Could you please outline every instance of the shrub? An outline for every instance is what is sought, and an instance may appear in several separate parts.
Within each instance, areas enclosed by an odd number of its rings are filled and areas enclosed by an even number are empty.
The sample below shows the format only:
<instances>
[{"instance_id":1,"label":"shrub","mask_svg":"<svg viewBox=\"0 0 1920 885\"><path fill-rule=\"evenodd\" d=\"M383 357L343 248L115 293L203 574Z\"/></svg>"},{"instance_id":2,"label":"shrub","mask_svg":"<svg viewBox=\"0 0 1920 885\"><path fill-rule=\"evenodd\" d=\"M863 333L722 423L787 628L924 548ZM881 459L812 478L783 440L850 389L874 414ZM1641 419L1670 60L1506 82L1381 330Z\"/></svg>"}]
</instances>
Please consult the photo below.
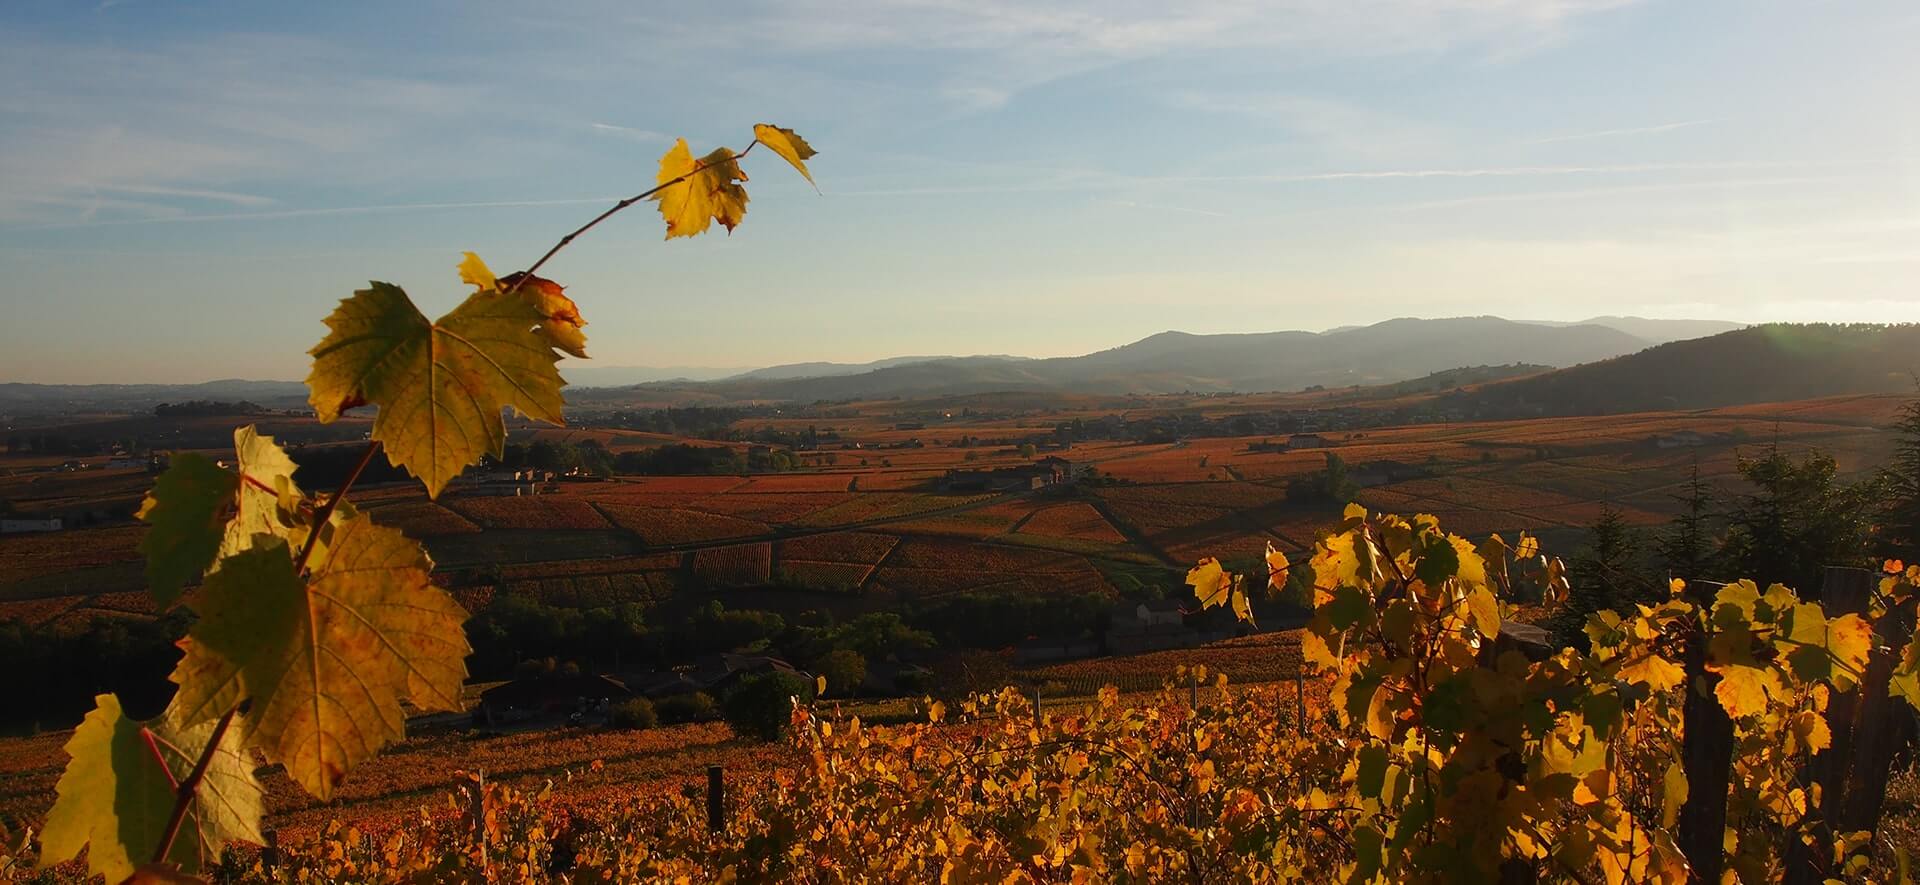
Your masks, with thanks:
<instances>
[{"instance_id":1,"label":"shrub","mask_svg":"<svg viewBox=\"0 0 1920 885\"><path fill-rule=\"evenodd\" d=\"M712 718L715 714L717 705L713 697L705 692L694 692L674 695L662 699L654 706L661 721L667 723L679 723L701 721Z\"/></svg>"},{"instance_id":2,"label":"shrub","mask_svg":"<svg viewBox=\"0 0 1920 885\"><path fill-rule=\"evenodd\" d=\"M1012 670L1005 658L999 654L987 651L969 650L945 657L934 665L931 678L933 693L946 700L958 700L977 693L998 691L1012 682Z\"/></svg>"},{"instance_id":3,"label":"shrub","mask_svg":"<svg viewBox=\"0 0 1920 885\"><path fill-rule=\"evenodd\" d=\"M782 672L765 674L746 679L727 696L724 703L725 718L736 733L770 742L777 739L791 718L792 698L797 697L803 702L811 700L814 685L797 675Z\"/></svg>"},{"instance_id":4,"label":"shrub","mask_svg":"<svg viewBox=\"0 0 1920 885\"><path fill-rule=\"evenodd\" d=\"M867 659L857 651L842 648L829 652L813 663L815 675L825 677L827 690L840 697L856 694L866 679Z\"/></svg>"},{"instance_id":5,"label":"shrub","mask_svg":"<svg viewBox=\"0 0 1920 885\"><path fill-rule=\"evenodd\" d=\"M641 730L653 728L659 724L660 718L653 703L645 698L633 698L615 704L610 711L608 723L611 727L632 730Z\"/></svg>"}]
</instances>

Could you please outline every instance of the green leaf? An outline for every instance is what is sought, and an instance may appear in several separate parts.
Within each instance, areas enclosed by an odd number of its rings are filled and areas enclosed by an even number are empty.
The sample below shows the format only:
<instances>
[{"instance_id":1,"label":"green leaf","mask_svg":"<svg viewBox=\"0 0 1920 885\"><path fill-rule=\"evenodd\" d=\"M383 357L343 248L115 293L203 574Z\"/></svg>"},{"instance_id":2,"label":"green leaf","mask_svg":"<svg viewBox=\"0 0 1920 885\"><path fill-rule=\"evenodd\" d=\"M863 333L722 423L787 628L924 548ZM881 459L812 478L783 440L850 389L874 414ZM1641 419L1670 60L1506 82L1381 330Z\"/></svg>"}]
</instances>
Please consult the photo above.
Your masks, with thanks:
<instances>
[{"instance_id":1,"label":"green leaf","mask_svg":"<svg viewBox=\"0 0 1920 885\"><path fill-rule=\"evenodd\" d=\"M176 800L175 783L188 775L213 733L214 722L179 729L166 716L148 723L126 718L116 695L104 693L64 747L72 759L56 784L56 800L42 831L42 866L73 859L86 846L90 872L115 883L125 879L158 848ZM230 729L210 762L167 860L191 875L214 861L227 841L261 842L262 789L253 777L253 763L241 749L236 732ZM167 762L163 768L154 747Z\"/></svg>"},{"instance_id":2,"label":"green leaf","mask_svg":"<svg viewBox=\"0 0 1920 885\"><path fill-rule=\"evenodd\" d=\"M792 130L762 123L754 126L755 140L772 150L788 162L806 178L809 183L813 183L810 173L806 167L804 161L816 155L816 151L809 146L806 141Z\"/></svg>"},{"instance_id":3,"label":"green leaf","mask_svg":"<svg viewBox=\"0 0 1920 885\"><path fill-rule=\"evenodd\" d=\"M1353 586L1343 586L1333 591L1331 600L1324 606L1324 610L1336 630L1346 631L1355 625L1364 623L1373 612L1370 599L1366 592Z\"/></svg>"},{"instance_id":4,"label":"green leaf","mask_svg":"<svg viewBox=\"0 0 1920 885\"><path fill-rule=\"evenodd\" d=\"M146 574L151 594L163 609L176 603L185 585L199 579L213 563L221 545L224 528L234 504L234 493L239 481L235 475L204 456L189 452L176 454L145 497L136 516L152 527L138 547L147 560Z\"/></svg>"},{"instance_id":5,"label":"green leaf","mask_svg":"<svg viewBox=\"0 0 1920 885\"><path fill-rule=\"evenodd\" d=\"M1452 545L1443 538L1436 538L1433 543L1427 545L1422 552L1419 561L1415 564L1414 576L1430 587L1437 587L1447 579L1454 576L1460 565L1458 553Z\"/></svg>"},{"instance_id":6,"label":"green leaf","mask_svg":"<svg viewBox=\"0 0 1920 885\"><path fill-rule=\"evenodd\" d=\"M183 644L186 653L171 678L180 686L175 702L187 722L212 718L244 699L252 703L242 722L247 743L286 765L290 776L318 798L327 799L346 770L403 736L402 697L426 710L458 710L468 648L462 627L466 614L448 595L428 582L429 561L423 549L400 533L359 515L334 527L325 552L316 554L308 581L296 574L288 547L271 538L228 560L210 576L192 605L200 617Z\"/></svg>"},{"instance_id":7,"label":"green leaf","mask_svg":"<svg viewBox=\"0 0 1920 885\"><path fill-rule=\"evenodd\" d=\"M371 437L385 446L389 460L422 480L430 497L436 497L454 477L485 454L501 457L504 445L503 407L552 424L564 424L560 388L565 384L554 365L559 357L536 327L545 319L528 300L479 291L435 323L427 321L399 287L377 282L342 302L326 321L332 331L312 352L314 363L309 379L310 399L321 422L335 421L344 410L369 403L379 406Z\"/></svg>"}]
</instances>

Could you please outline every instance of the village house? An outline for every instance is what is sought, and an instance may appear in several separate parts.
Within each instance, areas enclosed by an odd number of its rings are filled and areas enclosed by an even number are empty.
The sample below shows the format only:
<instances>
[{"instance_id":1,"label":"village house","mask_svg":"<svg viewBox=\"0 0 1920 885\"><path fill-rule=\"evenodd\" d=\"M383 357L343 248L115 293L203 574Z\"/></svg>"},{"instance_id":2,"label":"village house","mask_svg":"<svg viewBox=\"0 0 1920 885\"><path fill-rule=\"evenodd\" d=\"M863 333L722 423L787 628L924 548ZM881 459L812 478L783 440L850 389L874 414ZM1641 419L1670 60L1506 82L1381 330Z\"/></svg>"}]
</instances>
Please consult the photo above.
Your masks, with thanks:
<instances>
[{"instance_id":1,"label":"village house","mask_svg":"<svg viewBox=\"0 0 1920 885\"><path fill-rule=\"evenodd\" d=\"M59 518L44 518L40 519L20 518L0 519L0 533L10 534L15 533L46 532L55 532L63 529L63 520Z\"/></svg>"},{"instance_id":2,"label":"village house","mask_svg":"<svg viewBox=\"0 0 1920 885\"><path fill-rule=\"evenodd\" d=\"M612 704L633 696L634 692L619 680L602 675L551 673L521 677L487 690L481 694L480 704L475 710L475 721L491 725L560 716L604 717Z\"/></svg>"}]
</instances>

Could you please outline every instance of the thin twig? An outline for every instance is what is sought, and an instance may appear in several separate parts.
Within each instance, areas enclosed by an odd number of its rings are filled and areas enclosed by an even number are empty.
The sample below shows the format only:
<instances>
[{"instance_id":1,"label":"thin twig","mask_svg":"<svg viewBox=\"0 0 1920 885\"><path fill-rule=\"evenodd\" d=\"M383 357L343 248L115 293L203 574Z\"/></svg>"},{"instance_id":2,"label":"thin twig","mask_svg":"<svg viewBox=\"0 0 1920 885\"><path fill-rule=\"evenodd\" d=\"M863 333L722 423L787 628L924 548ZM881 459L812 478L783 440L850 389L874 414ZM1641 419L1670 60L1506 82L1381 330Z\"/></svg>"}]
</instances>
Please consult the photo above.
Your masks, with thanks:
<instances>
[{"instance_id":1,"label":"thin twig","mask_svg":"<svg viewBox=\"0 0 1920 885\"><path fill-rule=\"evenodd\" d=\"M162 863L168 858L188 811L196 797L198 788L235 717L240 709L236 705L229 708L216 725L205 747L186 778L176 788L176 799L162 838L152 858L152 863Z\"/></svg>"},{"instance_id":2,"label":"thin twig","mask_svg":"<svg viewBox=\"0 0 1920 885\"><path fill-rule=\"evenodd\" d=\"M666 188L685 181L709 167L697 162L694 169L669 181L663 182L637 195L621 200L585 224L564 236L551 248L517 277L504 294L511 296L549 260L578 237L612 216L638 202L652 196ZM736 162L748 155L759 143L756 139L743 150L731 156L729 162Z\"/></svg>"}]
</instances>

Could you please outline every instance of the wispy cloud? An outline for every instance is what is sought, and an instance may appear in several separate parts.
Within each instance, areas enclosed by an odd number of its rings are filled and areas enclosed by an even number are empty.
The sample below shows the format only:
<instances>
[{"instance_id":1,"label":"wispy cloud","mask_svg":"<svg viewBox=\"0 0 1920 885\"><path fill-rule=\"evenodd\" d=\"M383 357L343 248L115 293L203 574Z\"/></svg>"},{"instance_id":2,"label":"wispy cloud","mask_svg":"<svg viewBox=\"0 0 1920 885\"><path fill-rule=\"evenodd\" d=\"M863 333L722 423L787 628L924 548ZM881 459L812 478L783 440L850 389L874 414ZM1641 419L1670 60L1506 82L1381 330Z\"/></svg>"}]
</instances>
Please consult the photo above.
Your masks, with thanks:
<instances>
[{"instance_id":1,"label":"wispy cloud","mask_svg":"<svg viewBox=\"0 0 1920 885\"><path fill-rule=\"evenodd\" d=\"M1715 123L1716 119L1698 119L1646 126L1610 129L1552 136L1530 140L1524 143L1531 145L1537 145L1594 139L1656 134L1690 128Z\"/></svg>"},{"instance_id":2,"label":"wispy cloud","mask_svg":"<svg viewBox=\"0 0 1920 885\"><path fill-rule=\"evenodd\" d=\"M671 136L657 131L598 122L592 122L589 127L599 133L645 142L655 142L666 143L674 140Z\"/></svg>"},{"instance_id":3,"label":"wispy cloud","mask_svg":"<svg viewBox=\"0 0 1920 885\"><path fill-rule=\"evenodd\" d=\"M606 205L617 202L621 197L595 197L562 199L408 203L298 209L262 212L206 214L178 214L93 221L81 221L43 225L36 228L46 230L71 228L207 222L247 222L304 218L468 209L515 208L593 204Z\"/></svg>"}]
</instances>

